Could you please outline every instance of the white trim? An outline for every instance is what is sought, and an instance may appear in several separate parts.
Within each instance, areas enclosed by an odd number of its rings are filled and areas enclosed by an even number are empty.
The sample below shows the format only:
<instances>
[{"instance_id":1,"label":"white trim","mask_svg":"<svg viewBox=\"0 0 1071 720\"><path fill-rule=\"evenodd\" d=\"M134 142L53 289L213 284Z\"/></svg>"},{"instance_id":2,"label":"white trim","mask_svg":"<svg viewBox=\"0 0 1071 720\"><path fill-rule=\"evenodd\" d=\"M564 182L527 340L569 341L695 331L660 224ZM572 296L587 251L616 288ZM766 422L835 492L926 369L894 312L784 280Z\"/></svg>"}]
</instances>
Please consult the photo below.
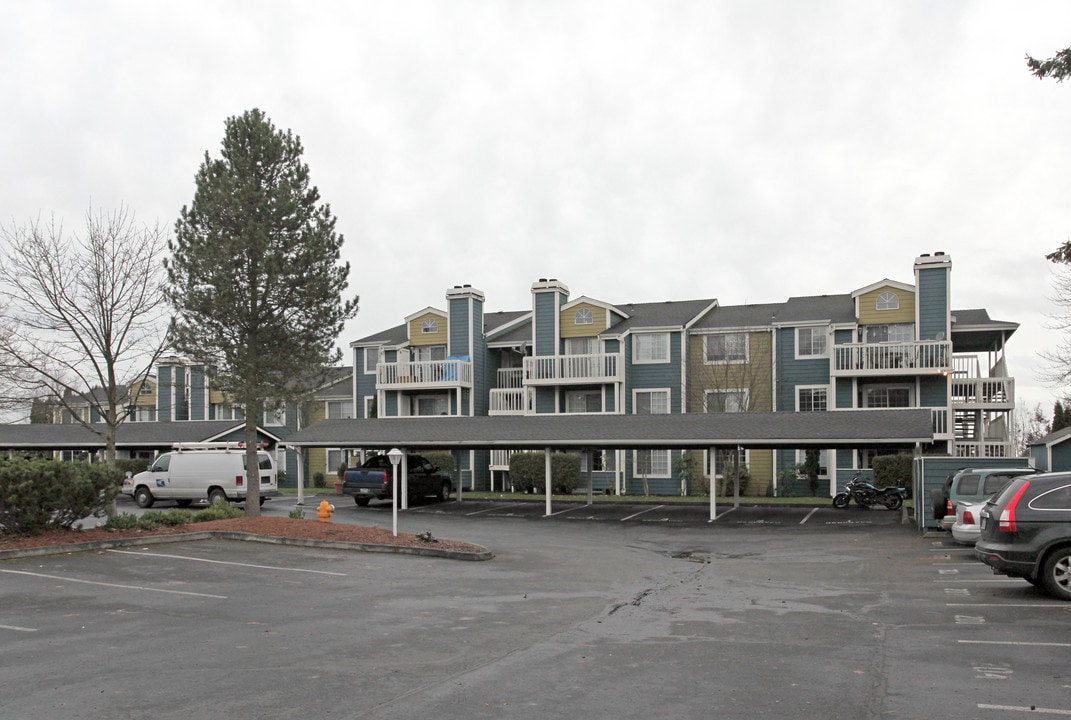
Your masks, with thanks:
<instances>
[{"instance_id":1,"label":"white trim","mask_svg":"<svg viewBox=\"0 0 1071 720\"><path fill-rule=\"evenodd\" d=\"M631 405L632 411L630 414L650 414L654 415L663 414L672 414L672 388L666 387L662 388L634 388L632 391L632 401ZM649 394L662 393L666 394L666 413L636 413L636 396L641 393Z\"/></svg>"},{"instance_id":2,"label":"white trim","mask_svg":"<svg viewBox=\"0 0 1071 720\"><path fill-rule=\"evenodd\" d=\"M750 332L742 331L733 330L733 331L713 333L704 335L702 352L704 365L722 365L747 364L750 360ZM744 340L744 355L742 359L719 360L709 360L708 343L710 338L721 336L730 336L735 335L743 336Z\"/></svg>"},{"instance_id":3,"label":"white trim","mask_svg":"<svg viewBox=\"0 0 1071 720\"><path fill-rule=\"evenodd\" d=\"M794 354L796 360L804 360L827 359L830 357L830 346L833 340L832 334L829 330L828 326L816 325L809 325L805 326L795 326L794 331ZM819 353L800 354L800 331L805 329L813 331L818 330L824 330L825 340L823 352Z\"/></svg>"},{"instance_id":4,"label":"white trim","mask_svg":"<svg viewBox=\"0 0 1071 720\"><path fill-rule=\"evenodd\" d=\"M666 364L670 362L672 356L671 333L667 331L650 332L644 331L645 332L632 333L631 354L632 364L637 365L660 364ZM637 355L638 349L637 338L642 337L654 337L659 336L665 338L665 357L661 359L640 359Z\"/></svg>"},{"instance_id":5,"label":"white trim","mask_svg":"<svg viewBox=\"0 0 1071 720\"><path fill-rule=\"evenodd\" d=\"M799 384L794 387L794 408L796 412L801 412L799 399L801 390L825 390L826 394L826 411L832 410L831 401L833 393L831 385L827 384ZM806 412L825 412L811 410Z\"/></svg>"},{"instance_id":6,"label":"white trim","mask_svg":"<svg viewBox=\"0 0 1071 720\"><path fill-rule=\"evenodd\" d=\"M750 405L750 390L747 388L709 388L704 390L703 399L703 412L708 413L713 412L708 408L710 407L708 399L710 395L717 395L722 394L726 395L734 393L743 393L744 409L733 411L714 411L721 413L728 413L747 412Z\"/></svg>"}]
</instances>

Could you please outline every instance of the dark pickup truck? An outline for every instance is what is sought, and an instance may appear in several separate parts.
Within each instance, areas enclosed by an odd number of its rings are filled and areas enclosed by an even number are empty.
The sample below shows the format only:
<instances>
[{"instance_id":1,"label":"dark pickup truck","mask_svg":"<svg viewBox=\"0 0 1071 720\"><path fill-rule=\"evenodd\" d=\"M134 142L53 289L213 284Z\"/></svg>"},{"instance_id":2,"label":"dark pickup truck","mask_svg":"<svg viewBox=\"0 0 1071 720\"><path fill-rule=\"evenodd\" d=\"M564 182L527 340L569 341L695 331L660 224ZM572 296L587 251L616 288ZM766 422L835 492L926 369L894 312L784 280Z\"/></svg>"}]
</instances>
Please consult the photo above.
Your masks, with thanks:
<instances>
[{"instance_id":1,"label":"dark pickup truck","mask_svg":"<svg viewBox=\"0 0 1071 720\"><path fill-rule=\"evenodd\" d=\"M377 455L369 458L363 465L345 471L342 489L344 494L352 495L359 506L366 506L372 499L389 500L392 496L392 466L388 455ZM452 482L449 474L441 470L422 456L409 454L407 460L408 497L412 499L432 495L442 500L448 499L452 490ZM401 479L399 475L398 484L401 491Z\"/></svg>"}]
</instances>

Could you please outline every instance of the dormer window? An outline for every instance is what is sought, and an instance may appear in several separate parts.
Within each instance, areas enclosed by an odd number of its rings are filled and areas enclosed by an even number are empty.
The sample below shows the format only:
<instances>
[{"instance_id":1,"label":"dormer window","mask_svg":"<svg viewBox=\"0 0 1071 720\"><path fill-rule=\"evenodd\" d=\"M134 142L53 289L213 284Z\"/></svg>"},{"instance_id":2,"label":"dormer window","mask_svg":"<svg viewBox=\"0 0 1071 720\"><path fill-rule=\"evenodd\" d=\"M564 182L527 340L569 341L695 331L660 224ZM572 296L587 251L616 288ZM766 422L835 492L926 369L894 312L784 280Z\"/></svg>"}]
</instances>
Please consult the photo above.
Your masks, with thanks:
<instances>
[{"instance_id":1,"label":"dormer window","mask_svg":"<svg viewBox=\"0 0 1071 720\"><path fill-rule=\"evenodd\" d=\"M593 324L593 312L588 308L581 308L576 311L574 322L577 325L588 325Z\"/></svg>"},{"instance_id":2,"label":"dormer window","mask_svg":"<svg viewBox=\"0 0 1071 720\"><path fill-rule=\"evenodd\" d=\"M899 300L898 295L892 292L887 291L881 293L877 298L875 308L877 310L895 310L899 309Z\"/></svg>"},{"instance_id":3,"label":"dormer window","mask_svg":"<svg viewBox=\"0 0 1071 720\"><path fill-rule=\"evenodd\" d=\"M434 318L428 318L423 321L421 328L421 334L434 334L438 332L438 321Z\"/></svg>"}]
</instances>

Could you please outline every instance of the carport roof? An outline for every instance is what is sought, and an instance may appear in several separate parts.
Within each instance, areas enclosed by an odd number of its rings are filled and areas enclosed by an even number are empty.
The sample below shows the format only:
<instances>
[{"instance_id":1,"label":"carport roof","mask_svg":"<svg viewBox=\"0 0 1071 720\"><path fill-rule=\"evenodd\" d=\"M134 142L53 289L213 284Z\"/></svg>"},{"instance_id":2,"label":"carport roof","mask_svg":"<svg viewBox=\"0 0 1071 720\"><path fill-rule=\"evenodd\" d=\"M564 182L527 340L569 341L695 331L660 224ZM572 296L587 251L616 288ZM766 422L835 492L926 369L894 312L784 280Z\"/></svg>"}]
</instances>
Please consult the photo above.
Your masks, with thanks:
<instances>
[{"instance_id":1,"label":"carport roof","mask_svg":"<svg viewBox=\"0 0 1071 720\"><path fill-rule=\"evenodd\" d=\"M210 441L244 429L244 422L232 420L215 420L211 421L139 422L127 422L120 425L117 435L117 448L165 447L177 442L197 442ZM0 449L32 449L95 450L105 447L104 437L77 424L0 424ZM280 439L258 427L258 433L276 441Z\"/></svg>"},{"instance_id":2,"label":"carport roof","mask_svg":"<svg viewBox=\"0 0 1071 720\"><path fill-rule=\"evenodd\" d=\"M787 412L650 415L553 415L355 419L324 420L287 438L285 444L306 447L338 447L432 449L488 449L599 448L603 449L696 448L739 445L748 448L836 448L910 445L933 442L931 411L918 409L851 410L808 413Z\"/></svg>"}]
</instances>

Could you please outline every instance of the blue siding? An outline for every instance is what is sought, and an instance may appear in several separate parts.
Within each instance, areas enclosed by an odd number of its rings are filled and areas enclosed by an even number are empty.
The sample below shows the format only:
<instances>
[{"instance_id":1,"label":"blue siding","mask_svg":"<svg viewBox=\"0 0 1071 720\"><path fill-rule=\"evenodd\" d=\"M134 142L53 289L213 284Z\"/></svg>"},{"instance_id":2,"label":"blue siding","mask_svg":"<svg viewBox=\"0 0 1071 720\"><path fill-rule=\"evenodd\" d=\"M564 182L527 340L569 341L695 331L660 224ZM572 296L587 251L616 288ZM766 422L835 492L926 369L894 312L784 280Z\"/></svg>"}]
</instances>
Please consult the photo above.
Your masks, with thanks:
<instances>
[{"instance_id":1,"label":"blue siding","mask_svg":"<svg viewBox=\"0 0 1071 720\"><path fill-rule=\"evenodd\" d=\"M947 303L949 270L946 266L941 268L922 269L918 270L918 280L917 297L919 321L919 340L950 339L946 335L950 310Z\"/></svg>"},{"instance_id":2,"label":"blue siding","mask_svg":"<svg viewBox=\"0 0 1071 720\"><path fill-rule=\"evenodd\" d=\"M171 394L172 379L174 368L170 366L159 366L157 373L158 377L157 392L157 416L159 421L166 421L172 419Z\"/></svg>"},{"instance_id":3,"label":"blue siding","mask_svg":"<svg viewBox=\"0 0 1071 720\"><path fill-rule=\"evenodd\" d=\"M557 319L560 305L558 292L542 292L534 295L534 312L533 329L534 333L533 348L534 355L553 355L558 354L559 339L557 335Z\"/></svg>"},{"instance_id":4,"label":"blue siding","mask_svg":"<svg viewBox=\"0 0 1071 720\"><path fill-rule=\"evenodd\" d=\"M190 412L189 417L193 420L202 420L207 419L207 413L205 392L206 380L205 370L203 366L193 366L191 370L190 407Z\"/></svg>"},{"instance_id":5,"label":"blue siding","mask_svg":"<svg viewBox=\"0 0 1071 720\"><path fill-rule=\"evenodd\" d=\"M919 393L919 400L917 404L920 407L947 407L948 403L947 380L944 376L930 377L924 376L920 378Z\"/></svg>"},{"instance_id":6,"label":"blue siding","mask_svg":"<svg viewBox=\"0 0 1071 720\"><path fill-rule=\"evenodd\" d=\"M795 358L795 349L796 333L795 328L783 328L778 331L777 343L778 390L776 411L796 411L796 388L800 385L828 385L830 381L829 371L830 363L829 358L807 359L799 360Z\"/></svg>"}]
</instances>

